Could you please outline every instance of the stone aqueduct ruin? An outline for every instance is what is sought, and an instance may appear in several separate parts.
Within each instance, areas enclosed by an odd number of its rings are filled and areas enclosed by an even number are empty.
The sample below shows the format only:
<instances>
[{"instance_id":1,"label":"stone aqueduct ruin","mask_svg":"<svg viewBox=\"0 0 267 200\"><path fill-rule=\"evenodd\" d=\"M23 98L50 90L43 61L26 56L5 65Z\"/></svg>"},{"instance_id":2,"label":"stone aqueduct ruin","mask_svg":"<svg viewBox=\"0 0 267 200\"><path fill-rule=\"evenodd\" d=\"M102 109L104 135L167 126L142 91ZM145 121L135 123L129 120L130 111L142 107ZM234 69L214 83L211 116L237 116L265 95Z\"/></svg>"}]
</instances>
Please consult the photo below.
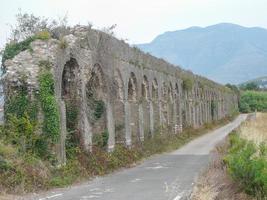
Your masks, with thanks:
<instances>
[{"instance_id":1,"label":"stone aqueduct ruin","mask_svg":"<svg viewBox=\"0 0 267 200\"><path fill-rule=\"evenodd\" d=\"M38 82L39 62L45 60L52 63L52 71L55 81L55 94L59 108L60 116L60 142L58 146L58 153L60 158L64 163L65 157L65 141L67 133L66 104L72 101L78 108L78 122L77 126L84 149L91 151L94 136L105 131L109 134L107 147L110 152L116 144L123 143L129 146L136 142L140 142L160 131L164 134L164 130L174 134L179 134L184 127L190 127L197 128L212 121L221 119L231 114L232 110L237 108L237 96L227 88L202 77L193 74L143 52L103 32L80 26L72 29L71 33L65 36L63 41L67 44L65 48L60 48L59 41L53 38L47 41L37 40L31 43L32 51L27 50L22 52L12 59L5 62L6 70L4 87L6 91L11 87L19 84L22 77L26 78L29 94L33 91L38 91Z\"/></svg>"}]
</instances>

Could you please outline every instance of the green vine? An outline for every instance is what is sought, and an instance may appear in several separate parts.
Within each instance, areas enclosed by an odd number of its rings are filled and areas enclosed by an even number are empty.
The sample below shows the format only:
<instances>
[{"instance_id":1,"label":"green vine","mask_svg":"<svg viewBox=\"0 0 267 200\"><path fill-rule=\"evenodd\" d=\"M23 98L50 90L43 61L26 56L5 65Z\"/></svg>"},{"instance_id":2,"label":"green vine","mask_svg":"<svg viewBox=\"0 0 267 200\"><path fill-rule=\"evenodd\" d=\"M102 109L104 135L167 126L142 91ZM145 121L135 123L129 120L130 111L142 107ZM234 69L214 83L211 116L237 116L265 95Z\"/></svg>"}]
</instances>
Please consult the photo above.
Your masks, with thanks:
<instances>
[{"instance_id":1,"label":"green vine","mask_svg":"<svg viewBox=\"0 0 267 200\"><path fill-rule=\"evenodd\" d=\"M59 114L59 110L55 96L54 91L54 79L52 74L47 66L43 66L43 68L40 73L39 78L38 76L40 90L39 91L39 97L41 104L42 110L44 114L43 129L43 133L54 142L57 142L59 138L60 126L59 127L60 121Z\"/></svg>"},{"instance_id":2,"label":"green vine","mask_svg":"<svg viewBox=\"0 0 267 200\"><path fill-rule=\"evenodd\" d=\"M17 88L14 92L13 91L14 95L7 99L6 103L5 104L5 117L8 121L8 117L12 115L18 118L21 118L25 116L25 112L28 115L31 121L35 121L37 117L38 108L36 100L30 101L30 100L27 93L27 87L24 85Z\"/></svg>"},{"instance_id":3,"label":"green vine","mask_svg":"<svg viewBox=\"0 0 267 200\"><path fill-rule=\"evenodd\" d=\"M32 50L30 44L34 41L38 39L43 40L47 40L51 38L51 36L49 32L47 31L41 31L35 35L28 38L23 41L19 42L13 42L6 45L4 50L3 53L2 60L2 64L7 60L13 58L21 52L27 50L33 51Z\"/></svg>"},{"instance_id":4,"label":"green vine","mask_svg":"<svg viewBox=\"0 0 267 200\"><path fill-rule=\"evenodd\" d=\"M105 110L105 103L101 100L94 100L94 111L93 115L95 120L97 120L101 118Z\"/></svg>"}]
</instances>

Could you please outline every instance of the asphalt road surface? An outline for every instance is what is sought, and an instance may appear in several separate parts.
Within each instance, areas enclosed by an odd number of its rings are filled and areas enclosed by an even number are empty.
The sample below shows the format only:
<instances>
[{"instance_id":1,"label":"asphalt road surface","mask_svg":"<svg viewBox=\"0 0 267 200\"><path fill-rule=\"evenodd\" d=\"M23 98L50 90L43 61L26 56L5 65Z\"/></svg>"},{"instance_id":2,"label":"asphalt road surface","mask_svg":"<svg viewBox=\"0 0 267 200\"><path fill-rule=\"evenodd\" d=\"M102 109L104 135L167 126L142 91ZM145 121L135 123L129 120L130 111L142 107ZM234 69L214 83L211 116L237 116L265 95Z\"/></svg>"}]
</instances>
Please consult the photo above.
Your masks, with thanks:
<instances>
[{"instance_id":1,"label":"asphalt road surface","mask_svg":"<svg viewBox=\"0 0 267 200\"><path fill-rule=\"evenodd\" d=\"M234 129L239 126L241 122L245 120L246 115L240 115L235 121L202 136L196 139L179 149L171 153L168 153L151 157L138 166L129 169L125 169L115 173L102 177L95 178L94 180L83 183L83 184L62 189L58 189L41 194L37 194L22 198L26 200L78 200L178 200L187 199L191 191L195 181L198 175L205 166L207 166L210 158L210 152L215 146L221 140Z\"/></svg>"}]
</instances>

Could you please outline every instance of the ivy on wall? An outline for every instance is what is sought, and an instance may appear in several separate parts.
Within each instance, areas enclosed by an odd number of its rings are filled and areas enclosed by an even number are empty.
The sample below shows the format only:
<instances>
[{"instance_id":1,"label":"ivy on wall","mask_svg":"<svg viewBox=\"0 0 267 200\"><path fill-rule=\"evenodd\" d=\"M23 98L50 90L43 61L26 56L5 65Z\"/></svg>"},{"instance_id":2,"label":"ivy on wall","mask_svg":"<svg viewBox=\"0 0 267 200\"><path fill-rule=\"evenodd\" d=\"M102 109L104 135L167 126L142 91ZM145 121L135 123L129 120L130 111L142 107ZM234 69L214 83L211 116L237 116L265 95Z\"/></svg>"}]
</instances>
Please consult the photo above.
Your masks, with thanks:
<instances>
[{"instance_id":1,"label":"ivy on wall","mask_svg":"<svg viewBox=\"0 0 267 200\"><path fill-rule=\"evenodd\" d=\"M105 111L105 103L101 100L94 100L94 111L93 116L94 114L94 119L96 120L100 119Z\"/></svg>"},{"instance_id":2,"label":"ivy on wall","mask_svg":"<svg viewBox=\"0 0 267 200\"><path fill-rule=\"evenodd\" d=\"M27 50L32 50L30 44L34 41L38 39L43 40L47 40L51 38L51 36L49 32L47 31L41 31L35 35L28 38L23 41L19 42L15 43L17 42L10 43L6 45L4 51L3 50L2 63L3 63L7 60L13 58L21 52Z\"/></svg>"},{"instance_id":3,"label":"ivy on wall","mask_svg":"<svg viewBox=\"0 0 267 200\"><path fill-rule=\"evenodd\" d=\"M16 89L13 93L13 96L7 98L5 105L5 114L6 118L7 118L12 115L18 118L24 117L26 112L28 116L29 116L31 121L37 120L36 119L38 110L37 101L35 100L30 101L28 94L27 88L25 84L25 82L23 85L17 88Z\"/></svg>"},{"instance_id":4,"label":"ivy on wall","mask_svg":"<svg viewBox=\"0 0 267 200\"><path fill-rule=\"evenodd\" d=\"M44 116L43 127L43 133L48 137L46 138L50 138L53 143L57 142L59 140L60 130L60 121L59 110L55 96L54 91L54 79L52 74L50 71L50 67L49 63L41 62L43 63L40 63L41 70L38 78L39 82L39 98Z\"/></svg>"}]
</instances>

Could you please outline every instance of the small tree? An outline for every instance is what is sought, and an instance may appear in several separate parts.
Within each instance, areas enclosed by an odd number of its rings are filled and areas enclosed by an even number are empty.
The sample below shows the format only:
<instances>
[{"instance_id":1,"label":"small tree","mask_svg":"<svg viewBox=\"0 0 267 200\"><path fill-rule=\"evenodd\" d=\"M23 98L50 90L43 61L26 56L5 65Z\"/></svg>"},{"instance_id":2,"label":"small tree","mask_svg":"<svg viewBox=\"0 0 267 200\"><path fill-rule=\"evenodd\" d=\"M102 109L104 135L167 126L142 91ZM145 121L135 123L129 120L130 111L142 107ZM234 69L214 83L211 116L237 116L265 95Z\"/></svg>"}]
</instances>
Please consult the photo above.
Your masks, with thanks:
<instances>
[{"instance_id":1,"label":"small tree","mask_svg":"<svg viewBox=\"0 0 267 200\"><path fill-rule=\"evenodd\" d=\"M246 84L242 86L241 85L241 89L246 90L251 90L258 91L260 89L256 83L255 82L251 82Z\"/></svg>"}]
</instances>

